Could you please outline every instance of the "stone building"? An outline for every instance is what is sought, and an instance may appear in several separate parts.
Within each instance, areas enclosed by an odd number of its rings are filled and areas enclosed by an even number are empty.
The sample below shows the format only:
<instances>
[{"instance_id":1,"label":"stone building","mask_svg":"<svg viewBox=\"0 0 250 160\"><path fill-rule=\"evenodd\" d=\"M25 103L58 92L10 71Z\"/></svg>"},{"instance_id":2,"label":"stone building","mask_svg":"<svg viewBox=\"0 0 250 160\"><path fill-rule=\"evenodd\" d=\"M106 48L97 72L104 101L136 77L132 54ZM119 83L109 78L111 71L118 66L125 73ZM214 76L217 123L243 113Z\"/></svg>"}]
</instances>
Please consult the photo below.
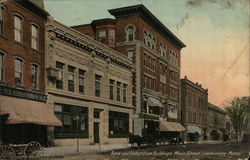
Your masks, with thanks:
<instances>
[{"instance_id":1,"label":"stone building","mask_svg":"<svg viewBox=\"0 0 250 160\"><path fill-rule=\"evenodd\" d=\"M93 38L127 56L132 61L135 66L135 70L133 73L133 105L135 106L134 123L134 134L142 136L155 137L160 131L183 131L183 128L179 122L180 93L180 67L181 49L186 46L163 24L146 8L142 5L136 5L127 7L114 9L109 10L109 13L115 17L115 19L105 19L95 20L90 24L80 25L72 27L80 32Z\"/></svg>"},{"instance_id":2,"label":"stone building","mask_svg":"<svg viewBox=\"0 0 250 160\"><path fill-rule=\"evenodd\" d=\"M195 83L187 79L186 75L185 78L181 80L181 101L182 99L181 106L181 118L182 124L186 127L186 131L185 138L191 140L197 138L203 139L207 139L208 135L208 122L207 118L208 112L208 90L203 88L201 84Z\"/></svg>"},{"instance_id":3,"label":"stone building","mask_svg":"<svg viewBox=\"0 0 250 160\"><path fill-rule=\"evenodd\" d=\"M207 118L208 122L207 121L208 127L208 138L212 140L222 140L224 135L226 134L226 116L227 114L224 109L221 108L210 103L209 102L208 110L208 114Z\"/></svg>"},{"instance_id":4,"label":"stone building","mask_svg":"<svg viewBox=\"0 0 250 160\"><path fill-rule=\"evenodd\" d=\"M61 120L63 125L60 127L50 128L51 135L54 135L54 141L56 145L75 145L75 138L80 139L80 144L104 143L126 143L128 133L132 131L132 117L134 109L132 105L132 72L133 66L129 58L105 45L83 34L56 21L51 18L46 25L46 44L47 48L46 55L46 92L48 95L48 105L53 109L56 116Z\"/></svg>"},{"instance_id":5,"label":"stone building","mask_svg":"<svg viewBox=\"0 0 250 160\"><path fill-rule=\"evenodd\" d=\"M16 0L8 1L0 1L0 146L2 142L6 144L11 143L27 143L31 141L38 141L43 144L47 144L47 126L54 126L61 125L61 123L49 109L46 103L45 86L44 84L45 80L44 74L45 70L44 66L45 50L45 23L48 13L28 0L24 1Z\"/></svg>"}]
</instances>

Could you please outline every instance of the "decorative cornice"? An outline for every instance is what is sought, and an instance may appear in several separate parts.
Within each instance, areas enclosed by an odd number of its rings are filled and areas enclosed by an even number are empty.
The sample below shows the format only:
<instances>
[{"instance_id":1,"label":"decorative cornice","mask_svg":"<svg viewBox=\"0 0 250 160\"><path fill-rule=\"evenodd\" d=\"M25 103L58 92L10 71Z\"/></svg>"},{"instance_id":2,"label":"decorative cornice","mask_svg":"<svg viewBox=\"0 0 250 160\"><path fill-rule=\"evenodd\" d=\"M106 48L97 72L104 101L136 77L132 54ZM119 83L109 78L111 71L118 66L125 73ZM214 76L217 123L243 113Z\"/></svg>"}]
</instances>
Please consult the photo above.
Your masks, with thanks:
<instances>
[{"instance_id":1,"label":"decorative cornice","mask_svg":"<svg viewBox=\"0 0 250 160\"><path fill-rule=\"evenodd\" d=\"M186 47L186 45L174 35L171 31L154 16L144 5L134 5L136 6L131 6L120 8L108 10L111 15L115 16L116 19L128 17L136 16L140 17L153 27L162 35L167 39L173 43L180 49L184 47Z\"/></svg>"},{"instance_id":2,"label":"decorative cornice","mask_svg":"<svg viewBox=\"0 0 250 160\"><path fill-rule=\"evenodd\" d=\"M84 44L72 39L65 35L58 33L57 32L53 30L49 30L49 32L54 32L56 38L61 40L67 43L76 47L81 50L83 50L89 54L92 54L99 58L104 60L108 60L112 63L124 68L131 70L133 68L130 65L126 64L123 62L113 57L102 52L98 51L95 49L90 47L85 44Z\"/></svg>"}]
</instances>

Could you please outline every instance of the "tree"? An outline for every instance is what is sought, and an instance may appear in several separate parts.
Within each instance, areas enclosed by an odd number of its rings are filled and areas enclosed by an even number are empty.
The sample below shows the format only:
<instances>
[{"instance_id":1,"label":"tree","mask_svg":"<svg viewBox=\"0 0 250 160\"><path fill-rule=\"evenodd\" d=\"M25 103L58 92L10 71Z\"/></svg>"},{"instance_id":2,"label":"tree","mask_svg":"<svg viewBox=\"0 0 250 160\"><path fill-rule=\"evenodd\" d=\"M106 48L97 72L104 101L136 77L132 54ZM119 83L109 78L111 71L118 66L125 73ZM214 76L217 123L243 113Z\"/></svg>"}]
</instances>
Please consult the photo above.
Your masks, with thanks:
<instances>
[{"instance_id":1,"label":"tree","mask_svg":"<svg viewBox=\"0 0 250 160\"><path fill-rule=\"evenodd\" d=\"M243 131L246 127L248 124L248 119L250 114L249 97L243 97L241 98L235 98L232 100L231 101L225 109L228 115L231 120L232 124L236 134L236 138L239 139L239 137L241 137Z\"/></svg>"}]
</instances>

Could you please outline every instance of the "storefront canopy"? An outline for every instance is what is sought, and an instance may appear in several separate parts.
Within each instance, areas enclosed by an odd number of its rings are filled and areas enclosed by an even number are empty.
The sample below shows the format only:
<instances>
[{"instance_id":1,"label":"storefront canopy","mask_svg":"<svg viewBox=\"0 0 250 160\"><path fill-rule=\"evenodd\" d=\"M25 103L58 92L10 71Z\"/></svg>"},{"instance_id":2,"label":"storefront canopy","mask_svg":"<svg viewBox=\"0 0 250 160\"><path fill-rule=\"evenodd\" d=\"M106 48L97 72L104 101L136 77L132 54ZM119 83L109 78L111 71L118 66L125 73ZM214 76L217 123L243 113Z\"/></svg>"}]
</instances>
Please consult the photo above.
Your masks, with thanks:
<instances>
[{"instance_id":1,"label":"storefront canopy","mask_svg":"<svg viewBox=\"0 0 250 160\"><path fill-rule=\"evenodd\" d=\"M48 107L47 103L40 102L24 99L11 97L5 96L0 96L0 115L4 115L7 114L9 115L5 123L6 124L18 124L29 123L41 125L54 126L61 126L62 124L60 120L58 120L58 119Z\"/></svg>"},{"instance_id":2,"label":"storefront canopy","mask_svg":"<svg viewBox=\"0 0 250 160\"><path fill-rule=\"evenodd\" d=\"M149 106L153 106L164 107L162 103L157 99L152 97L149 97L148 100L148 104Z\"/></svg>"},{"instance_id":3,"label":"storefront canopy","mask_svg":"<svg viewBox=\"0 0 250 160\"><path fill-rule=\"evenodd\" d=\"M187 133L196 133L196 132L200 134L201 134L201 129L197 126L193 126L189 125L188 127L187 125Z\"/></svg>"},{"instance_id":4,"label":"storefront canopy","mask_svg":"<svg viewBox=\"0 0 250 160\"><path fill-rule=\"evenodd\" d=\"M160 131L167 131L178 132L185 131L185 129L180 123L174 122L169 122L161 118L160 121Z\"/></svg>"}]
</instances>

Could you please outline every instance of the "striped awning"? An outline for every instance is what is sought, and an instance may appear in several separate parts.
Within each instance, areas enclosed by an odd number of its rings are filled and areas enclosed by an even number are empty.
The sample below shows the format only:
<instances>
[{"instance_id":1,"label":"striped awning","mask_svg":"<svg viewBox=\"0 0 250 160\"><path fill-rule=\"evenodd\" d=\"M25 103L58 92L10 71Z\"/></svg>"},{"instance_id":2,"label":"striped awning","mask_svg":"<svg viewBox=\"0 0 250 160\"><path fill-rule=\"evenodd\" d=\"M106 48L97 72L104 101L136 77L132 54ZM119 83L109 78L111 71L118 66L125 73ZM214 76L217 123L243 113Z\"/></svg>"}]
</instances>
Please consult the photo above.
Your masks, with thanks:
<instances>
[{"instance_id":1,"label":"striped awning","mask_svg":"<svg viewBox=\"0 0 250 160\"><path fill-rule=\"evenodd\" d=\"M46 103L40 102L24 99L11 97L5 96L0 96L0 115L9 114L9 115L5 123L6 124L20 124L29 123L41 125L52 126L61 126L62 124L60 120L56 117L52 111L51 111Z\"/></svg>"},{"instance_id":2,"label":"striped awning","mask_svg":"<svg viewBox=\"0 0 250 160\"><path fill-rule=\"evenodd\" d=\"M181 132L186 130L180 123L174 122L169 122L167 121L162 118L160 118L160 131L168 131L177 132Z\"/></svg>"},{"instance_id":3,"label":"striped awning","mask_svg":"<svg viewBox=\"0 0 250 160\"><path fill-rule=\"evenodd\" d=\"M147 102L149 106L155 106L160 107L164 107L164 106L158 99L151 97L149 97L148 100L148 102Z\"/></svg>"}]
</instances>

